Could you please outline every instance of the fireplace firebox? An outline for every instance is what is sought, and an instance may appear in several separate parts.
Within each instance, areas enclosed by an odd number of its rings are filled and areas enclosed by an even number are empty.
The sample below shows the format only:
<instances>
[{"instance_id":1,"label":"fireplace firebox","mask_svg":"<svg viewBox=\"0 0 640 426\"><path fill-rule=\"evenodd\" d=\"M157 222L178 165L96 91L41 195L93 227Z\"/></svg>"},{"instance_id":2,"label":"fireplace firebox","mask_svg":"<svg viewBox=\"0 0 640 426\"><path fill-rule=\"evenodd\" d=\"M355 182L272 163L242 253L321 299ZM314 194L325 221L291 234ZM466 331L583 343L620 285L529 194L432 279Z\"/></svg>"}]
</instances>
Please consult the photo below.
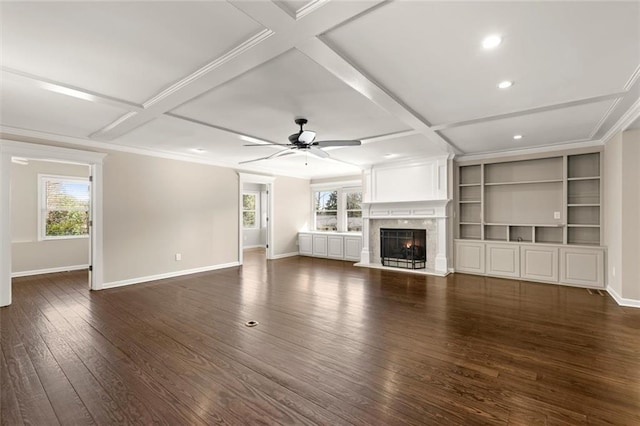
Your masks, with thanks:
<instances>
[{"instance_id":1,"label":"fireplace firebox","mask_svg":"<svg viewBox=\"0 0 640 426\"><path fill-rule=\"evenodd\" d=\"M427 254L426 251L426 229L396 229L382 228L380 231L380 247L381 261L383 266L395 267L409 269L422 269L426 267Z\"/></svg>"}]
</instances>

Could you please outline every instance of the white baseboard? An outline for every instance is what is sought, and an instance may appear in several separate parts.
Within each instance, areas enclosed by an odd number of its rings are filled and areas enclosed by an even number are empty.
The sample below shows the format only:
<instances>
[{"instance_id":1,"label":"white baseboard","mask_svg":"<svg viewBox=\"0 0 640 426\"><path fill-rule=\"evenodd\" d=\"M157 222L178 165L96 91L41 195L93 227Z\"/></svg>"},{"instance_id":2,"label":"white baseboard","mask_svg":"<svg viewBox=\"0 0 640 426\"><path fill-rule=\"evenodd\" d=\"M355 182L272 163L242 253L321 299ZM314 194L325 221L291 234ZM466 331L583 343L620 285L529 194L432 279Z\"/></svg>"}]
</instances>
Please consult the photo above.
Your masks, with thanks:
<instances>
[{"instance_id":1,"label":"white baseboard","mask_svg":"<svg viewBox=\"0 0 640 426\"><path fill-rule=\"evenodd\" d=\"M243 250L253 249L258 248L265 248L265 245L251 245L249 246L243 246Z\"/></svg>"},{"instance_id":2,"label":"white baseboard","mask_svg":"<svg viewBox=\"0 0 640 426\"><path fill-rule=\"evenodd\" d=\"M290 257L297 256L300 254L297 252L289 252L291 253L286 253L275 255L271 258L272 260Z\"/></svg>"},{"instance_id":3,"label":"white baseboard","mask_svg":"<svg viewBox=\"0 0 640 426\"><path fill-rule=\"evenodd\" d=\"M197 268L196 268L171 272L167 273L141 277L105 283L104 282L101 289L106 289L119 287L153 281L181 276L203 272L206 272L221 269L232 267L240 266L238 261L228 263Z\"/></svg>"},{"instance_id":4,"label":"white baseboard","mask_svg":"<svg viewBox=\"0 0 640 426\"><path fill-rule=\"evenodd\" d=\"M28 271L14 272L11 275L12 278L29 276L45 274L63 272L79 270L88 269L90 265L86 264L84 265L75 265L62 267L50 268L35 270Z\"/></svg>"},{"instance_id":5,"label":"white baseboard","mask_svg":"<svg viewBox=\"0 0 640 426\"><path fill-rule=\"evenodd\" d=\"M620 306L640 308L640 300L623 298L611 287L607 285L607 290L608 292L616 302Z\"/></svg>"}]
</instances>

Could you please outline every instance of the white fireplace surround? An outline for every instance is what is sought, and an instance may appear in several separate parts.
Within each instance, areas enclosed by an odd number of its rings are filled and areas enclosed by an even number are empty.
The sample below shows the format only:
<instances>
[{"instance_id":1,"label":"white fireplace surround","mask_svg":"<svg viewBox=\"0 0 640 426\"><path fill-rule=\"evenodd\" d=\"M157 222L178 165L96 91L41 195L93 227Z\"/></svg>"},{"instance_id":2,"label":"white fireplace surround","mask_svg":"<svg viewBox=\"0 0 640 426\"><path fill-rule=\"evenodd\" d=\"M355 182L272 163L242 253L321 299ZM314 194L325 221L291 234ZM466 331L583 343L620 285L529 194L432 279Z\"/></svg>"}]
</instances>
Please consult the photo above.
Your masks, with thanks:
<instances>
[{"instance_id":1,"label":"white fireplace surround","mask_svg":"<svg viewBox=\"0 0 640 426\"><path fill-rule=\"evenodd\" d=\"M416 225L408 226L404 225L403 221L412 222L423 219L433 220L436 224L435 259L433 270L426 271L441 275L447 275L449 267L449 262L447 256L447 234L448 224L447 207L450 200L433 200L420 202L370 203L363 203L363 245L360 266L381 267L380 258L372 259L373 253L379 253L379 236L370 236L370 232L376 220L397 220L397 225L385 224L386 228L412 228ZM426 239L435 238L429 231ZM434 253L427 253L428 257L432 257ZM432 245L430 240L427 245Z\"/></svg>"},{"instance_id":2,"label":"white fireplace surround","mask_svg":"<svg viewBox=\"0 0 640 426\"><path fill-rule=\"evenodd\" d=\"M450 164L449 157L435 158L374 167L364 171L364 185L362 209L363 213L363 240L360 266L381 268L380 259L372 259L373 252L379 253L379 236L371 236L370 232L376 221L385 220L385 228L410 228L414 226L403 226L404 222L416 224L416 220L432 220L435 224L435 236L431 225L431 232L427 232L428 246L433 246L431 239L435 238L435 258L432 268L422 272L443 276L449 273L448 245L449 211L448 206L450 202L448 183ZM428 258L434 254L427 253Z\"/></svg>"}]
</instances>

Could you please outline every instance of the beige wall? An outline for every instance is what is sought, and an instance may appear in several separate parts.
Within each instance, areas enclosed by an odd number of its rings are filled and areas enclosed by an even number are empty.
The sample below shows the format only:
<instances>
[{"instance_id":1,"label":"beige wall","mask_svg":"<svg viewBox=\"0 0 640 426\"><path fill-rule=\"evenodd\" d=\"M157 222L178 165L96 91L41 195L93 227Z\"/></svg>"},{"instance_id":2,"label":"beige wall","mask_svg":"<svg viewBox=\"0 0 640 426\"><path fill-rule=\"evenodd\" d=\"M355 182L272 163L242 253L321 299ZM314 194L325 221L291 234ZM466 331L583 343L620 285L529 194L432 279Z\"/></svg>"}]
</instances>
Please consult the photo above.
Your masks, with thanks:
<instances>
[{"instance_id":1,"label":"beige wall","mask_svg":"<svg viewBox=\"0 0 640 426\"><path fill-rule=\"evenodd\" d=\"M12 253L12 273L17 274L34 271L89 265L89 238L81 238L38 241L38 174L43 174L78 177L89 177L89 166L29 160L28 165L12 164L11 173Z\"/></svg>"},{"instance_id":2,"label":"beige wall","mask_svg":"<svg viewBox=\"0 0 640 426\"><path fill-rule=\"evenodd\" d=\"M238 262L238 176L233 169L112 151L104 160L104 194L103 198L104 226L104 281L107 283L179 271ZM181 253L182 261L175 261L175 253Z\"/></svg>"},{"instance_id":3,"label":"beige wall","mask_svg":"<svg viewBox=\"0 0 640 426\"><path fill-rule=\"evenodd\" d=\"M338 182L353 181L358 181L362 182L363 178L362 173L358 175L342 176L336 177L316 179L312 179L310 183L313 184L318 184Z\"/></svg>"},{"instance_id":4,"label":"beige wall","mask_svg":"<svg viewBox=\"0 0 640 426\"><path fill-rule=\"evenodd\" d=\"M622 227L623 231L622 246L622 258L624 277L621 297L640 300L640 129L623 132L622 179Z\"/></svg>"},{"instance_id":5,"label":"beige wall","mask_svg":"<svg viewBox=\"0 0 640 426\"><path fill-rule=\"evenodd\" d=\"M618 295L625 299L640 300L640 217L640 158L640 130L633 130L617 134L606 143L604 155L605 163L604 169L605 243L608 249L608 264L607 268L608 284Z\"/></svg>"},{"instance_id":6,"label":"beige wall","mask_svg":"<svg viewBox=\"0 0 640 426\"><path fill-rule=\"evenodd\" d=\"M298 252L297 239L297 233L301 230L306 230L310 229L311 216L311 196L309 180L284 177L277 177L274 186L274 236L273 240L274 246L274 256Z\"/></svg>"}]
</instances>

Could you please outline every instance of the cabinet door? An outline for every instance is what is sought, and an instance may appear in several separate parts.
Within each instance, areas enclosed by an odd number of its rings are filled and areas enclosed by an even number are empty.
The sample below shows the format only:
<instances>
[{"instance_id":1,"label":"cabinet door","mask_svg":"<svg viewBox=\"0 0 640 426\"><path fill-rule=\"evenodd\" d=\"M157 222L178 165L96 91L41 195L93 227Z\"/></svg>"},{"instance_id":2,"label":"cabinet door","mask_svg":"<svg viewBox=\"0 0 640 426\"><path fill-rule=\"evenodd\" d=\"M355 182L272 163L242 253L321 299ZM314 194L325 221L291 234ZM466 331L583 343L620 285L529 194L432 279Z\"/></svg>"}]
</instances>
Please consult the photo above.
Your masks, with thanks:
<instances>
[{"instance_id":1,"label":"cabinet door","mask_svg":"<svg viewBox=\"0 0 640 426\"><path fill-rule=\"evenodd\" d=\"M560 282L587 287L595 287L604 288L604 250L599 248L598 249L582 248L560 248Z\"/></svg>"},{"instance_id":2,"label":"cabinet door","mask_svg":"<svg viewBox=\"0 0 640 426\"><path fill-rule=\"evenodd\" d=\"M343 237L339 236L332 235L327 237L327 256L330 258L339 259L343 259L343 248L344 244Z\"/></svg>"},{"instance_id":3,"label":"cabinet door","mask_svg":"<svg viewBox=\"0 0 640 426\"><path fill-rule=\"evenodd\" d=\"M558 247L528 246L521 246L521 277L524 279L529 279L553 282L558 282Z\"/></svg>"},{"instance_id":4,"label":"cabinet door","mask_svg":"<svg viewBox=\"0 0 640 426\"><path fill-rule=\"evenodd\" d=\"M299 254L302 255L307 255L309 256L313 254L312 243L312 234L304 234L300 233L298 236L298 240Z\"/></svg>"},{"instance_id":5,"label":"cabinet door","mask_svg":"<svg viewBox=\"0 0 640 426\"><path fill-rule=\"evenodd\" d=\"M486 273L490 275L516 278L520 278L520 259L519 246L510 244L486 244Z\"/></svg>"},{"instance_id":6,"label":"cabinet door","mask_svg":"<svg viewBox=\"0 0 640 426\"><path fill-rule=\"evenodd\" d=\"M344 258L348 260L361 261L362 242L362 238L358 236L346 236L344 239Z\"/></svg>"},{"instance_id":7,"label":"cabinet door","mask_svg":"<svg viewBox=\"0 0 640 426\"><path fill-rule=\"evenodd\" d=\"M455 268L456 272L464 272L478 274L485 274L485 244L483 243L468 242L462 241L455 241Z\"/></svg>"},{"instance_id":8,"label":"cabinet door","mask_svg":"<svg viewBox=\"0 0 640 426\"><path fill-rule=\"evenodd\" d=\"M323 257L327 257L327 235L319 235L313 234L313 256Z\"/></svg>"}]
</instances>

